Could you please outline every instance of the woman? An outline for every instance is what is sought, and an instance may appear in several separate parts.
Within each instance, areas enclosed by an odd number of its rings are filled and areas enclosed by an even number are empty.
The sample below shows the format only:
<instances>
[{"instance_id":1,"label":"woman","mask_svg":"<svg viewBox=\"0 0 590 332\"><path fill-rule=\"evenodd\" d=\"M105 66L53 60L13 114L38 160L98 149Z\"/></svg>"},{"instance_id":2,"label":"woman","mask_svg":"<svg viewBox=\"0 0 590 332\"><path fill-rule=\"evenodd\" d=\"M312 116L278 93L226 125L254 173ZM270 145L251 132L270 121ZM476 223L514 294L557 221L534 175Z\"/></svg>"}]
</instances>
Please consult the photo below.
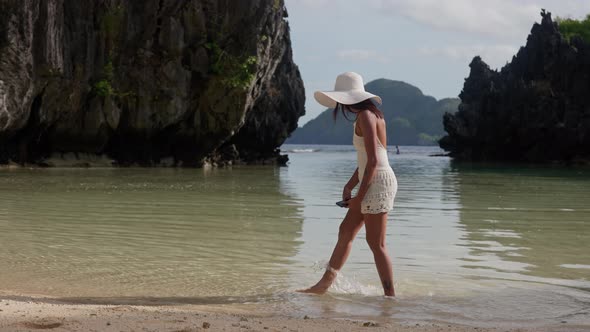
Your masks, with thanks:
<instances>
[{"instance_id":1,"label":"woman","mask_svg":"<svg viewBox=\"0 0 590 332\"><path fill-rule=\"evenodd\" d=\"M395 296L392 266L385 244L387 213L392 208L397 188L397 181L394 173L388 162L385 121L382 113L371 100L381 104L381 98L365 91L362 78L358 73L348 72L338 76L336 80L335 91L315 92L314 97L320 104L333 109L335 119L340 109L345 118L349 113L356 117L353 128L353 143L357 152L358 167L345 186L342 195L348 211L339 228L338 240L324 274L320 281L310 288L300 291L307 293L323 294L331 286L350 253L352 242L364 223L366 230L366 238L369 246L373 253L376 266L386 296ZM360 182L360 186L355 197L352 197L352 191Z\"/></svg>"}]
</instances>

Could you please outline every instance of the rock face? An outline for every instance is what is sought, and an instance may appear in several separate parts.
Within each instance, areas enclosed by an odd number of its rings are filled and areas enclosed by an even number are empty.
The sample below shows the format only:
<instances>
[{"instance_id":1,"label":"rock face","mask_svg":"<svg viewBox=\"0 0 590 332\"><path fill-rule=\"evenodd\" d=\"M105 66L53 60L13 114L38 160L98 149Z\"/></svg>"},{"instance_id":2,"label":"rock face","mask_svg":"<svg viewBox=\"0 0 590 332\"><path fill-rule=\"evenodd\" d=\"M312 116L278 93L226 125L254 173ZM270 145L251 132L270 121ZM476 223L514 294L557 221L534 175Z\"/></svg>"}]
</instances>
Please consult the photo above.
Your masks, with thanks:
<instances>
[{"instance_id":1,"label":"rock face","mask_svg":"<svg viewBox=\"0 0 590 332\"><path fill-rule=\"evenodd\" d=\"M471 72L460 95L462 102L457 113L444 115L444 127L448 134L440 142L440 146L458 160L545 162L552 161L571 162L590 159L590 44L575 36L568 41L560 34L557 23L552 21L551 14L542 11L542 24L535 24L528 38L526 46L521 48L516 56L500 72L491 70L479 57L475 57L470 65Z\"/></svg>"},{"instance_id":2,"label":"rock face","mask_svg":"<svg viewBox=\"0 0 590 332\"><path fill-rule=\"evenodd\" d=\"M305 93L298 69L292 58L292 52L283 52L282 58L272 79L265 82L263 89L265 93L254 106L253 110L247 113L245 124L236 135L232 137L228 143L224 145L225 149L234 145L241 160L250 163L260 163L271 162L279 152L277 149L297 127L298 119L304 114L305 100ZM282 42L290 47L291 43L288 35L284 35ZM280 156L278 162L283 163L285 156ZM283 91L290 91L289 95L284 95Z\"/></svg>"},{"instance_id":3,"label":"rock face","mask_svg":"<svg viewBox=\"0 0 590 332\"><path fill-rule=\"evenodd\" d=\"M177 165L199 165L208 159L215 161L269 159L278 157L277 149L296 126L298 118L304 114L304 91L299 72L292 59L287 15L283 0L149 0L143 1L121 0L46 0L0 0L0 162L40 163L51 155L70 152L107 155L119 164L153 165L165 162Z\"/></svg>"}]
</instances>

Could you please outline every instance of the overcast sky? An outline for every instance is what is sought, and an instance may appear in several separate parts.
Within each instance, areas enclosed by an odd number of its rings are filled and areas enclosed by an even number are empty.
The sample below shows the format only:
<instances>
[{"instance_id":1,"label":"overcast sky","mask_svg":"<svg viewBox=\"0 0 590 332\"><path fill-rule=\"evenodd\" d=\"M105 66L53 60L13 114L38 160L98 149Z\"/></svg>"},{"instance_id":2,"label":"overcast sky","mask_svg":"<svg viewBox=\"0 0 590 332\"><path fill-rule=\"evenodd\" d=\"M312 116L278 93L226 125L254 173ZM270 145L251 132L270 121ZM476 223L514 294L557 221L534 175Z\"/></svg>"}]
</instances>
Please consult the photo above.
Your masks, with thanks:
<instances>
[{"instance_id":1,"label":"overcast sky","mask_svg":"<svg viewBox=\"0 0 590 332\"><path fill-rule=\"evenodd\" d=\"M314 101L312 93L316 90L332 90L336 75L346 71L355 71L364 76L365 83L378 78L385 78L404 81L417 86L426 94L437 98L456 97L460 93L465 78L469 72L468 64L475 55L480 55L492 68L498 68L506 64L525 42L533 23L540 21L540 8L545 8L556 16L581 18L590 12L590 0L350 0L285 0L289 15L295 62L299 65L306 89L306 115L299 120L300 127L325 109Z\"/></svg>"}]
</instances>

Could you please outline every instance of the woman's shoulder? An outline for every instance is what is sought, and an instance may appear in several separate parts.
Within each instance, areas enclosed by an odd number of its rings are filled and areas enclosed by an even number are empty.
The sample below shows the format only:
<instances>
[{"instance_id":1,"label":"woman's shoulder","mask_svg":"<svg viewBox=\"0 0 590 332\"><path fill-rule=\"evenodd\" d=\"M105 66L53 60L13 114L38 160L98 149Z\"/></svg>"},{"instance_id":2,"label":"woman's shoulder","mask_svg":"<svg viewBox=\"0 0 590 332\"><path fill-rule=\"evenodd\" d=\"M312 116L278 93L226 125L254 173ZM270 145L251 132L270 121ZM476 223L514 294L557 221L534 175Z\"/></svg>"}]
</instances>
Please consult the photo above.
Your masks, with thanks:
<instances>
[{"instance_id":1,"label":"woman's shoulder","mask_svg":"<svg viewBox=\"0 0 590 332\"><path fill-rule=\"evenodd\" d=\"M357 113L357 121L360 120L364 122L378 119L378 117L371 111L367 109L363 110L362 110Z\"/></svg>"}]
</instances>

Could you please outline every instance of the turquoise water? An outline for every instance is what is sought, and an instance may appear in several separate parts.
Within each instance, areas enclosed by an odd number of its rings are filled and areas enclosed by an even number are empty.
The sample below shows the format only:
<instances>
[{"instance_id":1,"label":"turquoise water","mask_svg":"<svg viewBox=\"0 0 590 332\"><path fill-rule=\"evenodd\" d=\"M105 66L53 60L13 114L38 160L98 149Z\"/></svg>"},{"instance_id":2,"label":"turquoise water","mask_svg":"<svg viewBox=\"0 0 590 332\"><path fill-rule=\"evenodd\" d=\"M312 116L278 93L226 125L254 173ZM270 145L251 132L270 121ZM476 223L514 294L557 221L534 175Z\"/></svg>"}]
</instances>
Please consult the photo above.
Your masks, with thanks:
<instances>
[{"instance_id":1,"label":"turquoise water","mask_svg":"<svg viewBox=\"0 0 590 332\"><path fill-rule=\"evenodd\" d=\"M541 166L458 165L445 157L429 157L437 148L400 147L401 155L390 154L390 161L398 178L399 188L395 209L390 213L387 240L392 255L398 300L383 299L374 264L362 230L355 242L352 253L335 286L326 297L299 295L292 291L313 284L322 274L321 268L329 258L345 210L336 206L343 185L355 169L355 154L351 146L283 146L291 157L289 167L236 167L225 169L118 169L108 168L0 169L0 291L13 294L41 294L67 300L103 303L193 303L244 305L248 303L283 314L300 316L393 318L409 322L431 320L495 326L559 324L563 326L590 326L590 169Z\"/></svg>"}]
</instances>

